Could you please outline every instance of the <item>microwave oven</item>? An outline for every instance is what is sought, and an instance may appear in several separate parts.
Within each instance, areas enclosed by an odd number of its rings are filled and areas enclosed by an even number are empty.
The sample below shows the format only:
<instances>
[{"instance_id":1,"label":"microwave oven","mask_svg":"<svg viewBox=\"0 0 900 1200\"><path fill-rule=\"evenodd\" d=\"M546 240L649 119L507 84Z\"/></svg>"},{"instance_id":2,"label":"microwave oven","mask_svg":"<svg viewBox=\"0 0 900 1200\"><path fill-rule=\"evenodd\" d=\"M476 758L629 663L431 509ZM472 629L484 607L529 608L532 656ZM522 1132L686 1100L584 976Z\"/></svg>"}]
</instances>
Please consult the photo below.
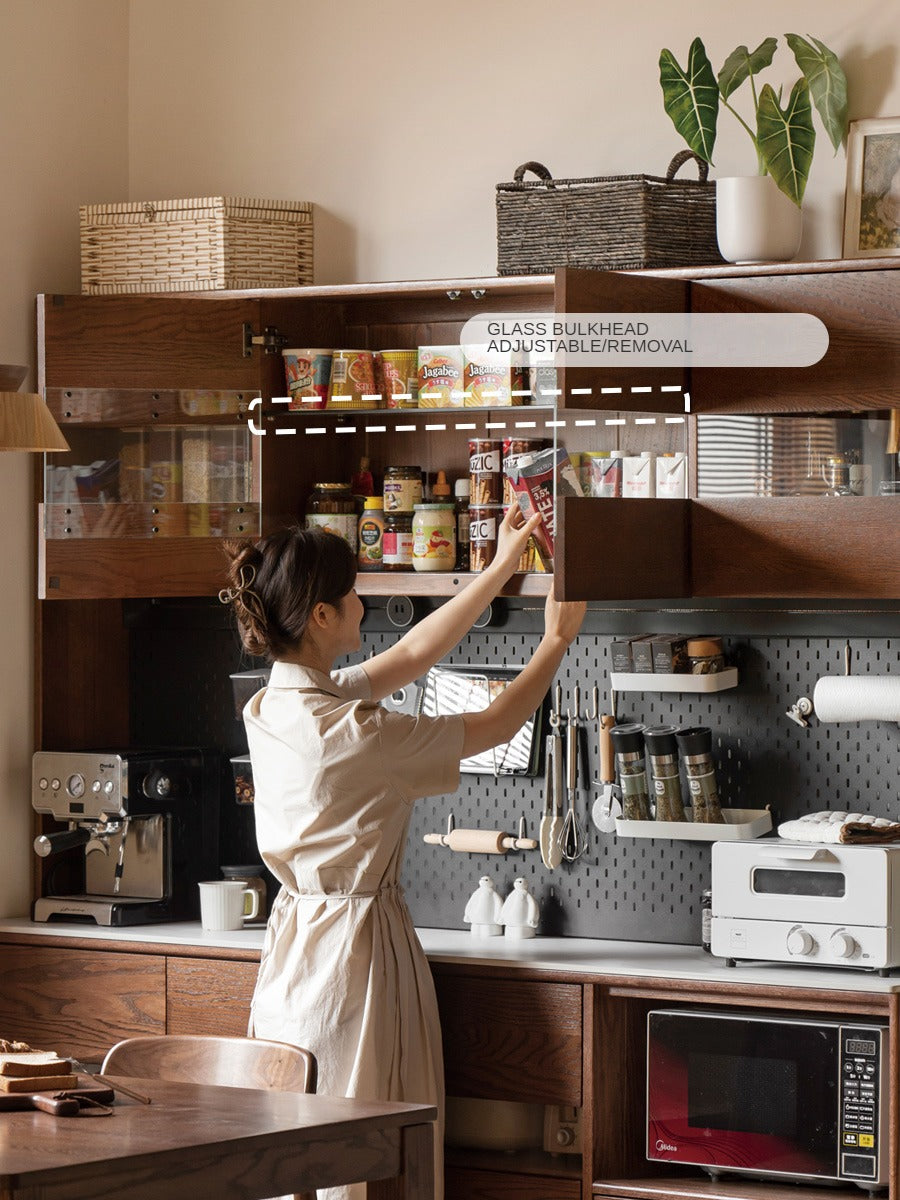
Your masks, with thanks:
<instances>
[{"instance_id":1,"label":"microwave oven","mask_svg":"<svg viewBox=\"0 0 900 1200\"><path fill-rule=\"evenodd\" d=\"M654 1161L697 1165L714 1177L734 1172L760 1177L815 1182L855 1183L870 1191L888 1185L888 1118L889 1102L887 1025L873 1020L847 1021L694 1010L658 1010L647 1013L647 1159Z\"/></svg>"}]
</instances>

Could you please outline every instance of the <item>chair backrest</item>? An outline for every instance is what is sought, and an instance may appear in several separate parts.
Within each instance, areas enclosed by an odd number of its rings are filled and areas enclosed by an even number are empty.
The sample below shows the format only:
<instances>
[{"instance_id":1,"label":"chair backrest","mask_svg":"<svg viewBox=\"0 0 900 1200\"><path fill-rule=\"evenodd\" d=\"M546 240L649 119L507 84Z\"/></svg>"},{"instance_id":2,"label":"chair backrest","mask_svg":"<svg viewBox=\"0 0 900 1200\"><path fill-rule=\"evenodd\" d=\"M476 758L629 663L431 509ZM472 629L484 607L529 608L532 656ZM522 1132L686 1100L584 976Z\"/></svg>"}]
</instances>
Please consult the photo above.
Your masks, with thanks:
<instances>
[{"instance_id":1,"label":"chair backrest","mask_svg":"<svg viewBox=\"0 0 900 1200\"><path fill-rule=\"evenodd\" d=\"M190 1035L168 1035L125 1039L108 1050L99 1073L169 1081L312 1093L316 1091L317 1067L315 1056L309 1051L286 1043L252 1038Z\"/></svg>"}]
</instances>

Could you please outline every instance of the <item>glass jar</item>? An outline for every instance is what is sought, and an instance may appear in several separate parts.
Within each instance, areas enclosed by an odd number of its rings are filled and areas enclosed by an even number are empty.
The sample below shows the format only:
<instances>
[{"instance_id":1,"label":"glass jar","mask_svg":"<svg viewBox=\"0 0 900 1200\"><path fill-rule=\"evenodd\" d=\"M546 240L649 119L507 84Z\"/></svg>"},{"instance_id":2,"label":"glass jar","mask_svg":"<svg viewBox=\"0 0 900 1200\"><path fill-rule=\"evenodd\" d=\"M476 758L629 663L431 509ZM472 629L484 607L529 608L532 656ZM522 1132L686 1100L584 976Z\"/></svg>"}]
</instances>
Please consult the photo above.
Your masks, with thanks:
<instances>
[{"instance_id":1,"label":"glass jar","mask_svg":"<svg viewBox=\"0 0 900 1200\"><path fill-rule=\"evenodd\" d=\"M822 476L826 486L825 496L844 496L852 494L849 484L850 480L850 465L844 453L835 453L825 457L822 469Z\"/></svg>"},{"instance_id":2,"label":"glass jar","mask_svg":"<svg viewBox=\"0 0 900 1200\"><path fill-rule=\"evenodd\" d=\"M453 503L423 503L416 505L412 522L413 544L413 566L416 571L454 571L456 558L456 519Z\"/></svg>"},{"instance_id":3,"label":"glass jar","mask_svg":"<svg viewBox=\"0 0 900 1200\"><path fill-rule=\"evenodd\" d=\"M416 505L422 502L423 497L422 470L415 466L389 466L385 469L383 488L384 511L386 515L393 513L404 514L412 517Z\"/></svg>"},{"instance_id":4,"label":"glass jar","mask_svg":"<svg viewBox=\"0 0 900 1200\"><path fill-rule=\"evenodd\" d=\"M305 517L305 525L307 529L318 527L326 531L344 538L356 554L357 548L357 507L348 483L326 482L314 483L314 488L307 503Z\"/></svg>"},{"instance_id":5,"label":"glass jar","mask_svg":"<svg viewBox=\"0 0 900 1200\"><path fill-rule=\"evenodd\" d=\"M712 908L712 889L706 889L701 892L700 900L701 922L701 947L704 952L711 953L711 930Z\"/></svg>"},{"instance_id":6,"label":"glass jar","mask_svg":"<svg viewBox=\"0 0 900 1200\"><path fill-rule=\"evenodd\" d=\"M413 570L413 547L412 518L408 513L385 513L382 549L382 570L390 572Z\"/></svg>"},{"instance_id":7,"label":"glass jar","mask_svg":"<svg viewBox=\"0 0 900 1200\"><path fill-rule=\"evenodd\" d=\"M652 789L655 800L654 816L657 821L686 821L679 770L678 747L675 735L677 726L663 725L644 729L644 738L649 758Z\"/></svg>"},{"instance_id":8,"label":"glass jar","mask_svg":"<svg viewBox=\"0 0 900 1200\"><path fill-rule=\"evenodd\" d=\"M615 753L617 773L622 796L623 820L651 820L645 760L643 725L634 723L615 725L609 732Z\"/></svg>"},{"instance_id":9,"label":"glass jar","mask_svg":"<svg viewBox=\"0 0 900 1200\"><path fill-rule=\"evenodd\" d=\"M358 567L361 572L378 571L382 569L383 549L384 519L383 505L381 497L367 496L364 502L364 508L358 519Z\"/></svg>"},{"instance_id":10,"label":"glass jar","mask_svg":"<svg viewBox=\"0 0 900 1200\"><path fill-rule=\"evenodd\" d=\"M470 481L467 477L455 481L454 490L456 513L456 542L457 548L456 571L470 571L470 514L469 509Z\"/></svg>"},{"instance_id":11,"label":"glass jar","mask_svg":"<svg viewBox=\"0 0 900 1200\"><path fill-rule=\"evenodd\" d=\"M718 637L688 639L686 648L689 662L689 673L696 675L719 673L725 669L724 649L723 640Z\"/></svg>"},{"instance_id":12,"label":"glass jar","mask_svg":"<svg viewBox=\"0 0 900 1200\"><path fill-rule=\"evenodd\" d=\"M692 727L678 730L675 736L685 767L695 823L715 823L723 821L718 793L715 764L712 755L712 733L708 727Z\"/></svg>"}]
</instances>

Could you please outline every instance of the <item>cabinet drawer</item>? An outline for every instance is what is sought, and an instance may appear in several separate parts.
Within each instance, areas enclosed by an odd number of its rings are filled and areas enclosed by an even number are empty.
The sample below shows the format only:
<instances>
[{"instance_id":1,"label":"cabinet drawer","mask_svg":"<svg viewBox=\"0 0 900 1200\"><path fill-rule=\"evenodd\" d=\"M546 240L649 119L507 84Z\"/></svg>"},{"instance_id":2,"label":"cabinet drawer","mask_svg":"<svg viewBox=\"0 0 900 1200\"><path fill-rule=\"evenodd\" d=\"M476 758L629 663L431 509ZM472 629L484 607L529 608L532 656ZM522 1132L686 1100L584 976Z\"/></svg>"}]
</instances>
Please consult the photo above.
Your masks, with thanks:
<instances>
[{"instance_id":1,"label":"cabinet drawer","mask_svg":"<svg viewBox=\"0 0 900 1200\"><path fill-rule=\"evenodd\" d=\"M257 963L170 957L167 961L166 994L166 1033L171 1034L203 1034L229 1036L246 1036L251 1002L258 969Z\"/></svg>"},{"instance_id":2,"label":"cabinet drawer","mask_svg":"<svg viewBox=\"0 0 900 1200\"><path fill-rule=\"evenodd\" d=\"M582 989L577 985L437 974L436 982L443 1038L447 1095L582 1105Z\"/></svg>"},{"instance_id":3,"label":"cabinet drawer","mask_svg":"<svg viewBox=\"0 0 900 1200\"><path fill-rule=\"evenodd\" d=\"M5 1038L25 1041L34 1047L97 1062L114 1043L127 1037L165 1033L165 960L161 956L25 946L3 946L0 950L0 1030Z\"/></svg>"},{"instance_id":4,"label":"cabinet drawer","mask_svg":"<svg viewBox=\"0 0 900 1200\"><path fill-rule=\"evenodd\" d=\"M445 1174L445 1200L580 1200L581 1194L580 1182L576 1179L562 1179L536 1175L488 1171L465 1168L448 1167Z\"/></svg>"}]
</instances>

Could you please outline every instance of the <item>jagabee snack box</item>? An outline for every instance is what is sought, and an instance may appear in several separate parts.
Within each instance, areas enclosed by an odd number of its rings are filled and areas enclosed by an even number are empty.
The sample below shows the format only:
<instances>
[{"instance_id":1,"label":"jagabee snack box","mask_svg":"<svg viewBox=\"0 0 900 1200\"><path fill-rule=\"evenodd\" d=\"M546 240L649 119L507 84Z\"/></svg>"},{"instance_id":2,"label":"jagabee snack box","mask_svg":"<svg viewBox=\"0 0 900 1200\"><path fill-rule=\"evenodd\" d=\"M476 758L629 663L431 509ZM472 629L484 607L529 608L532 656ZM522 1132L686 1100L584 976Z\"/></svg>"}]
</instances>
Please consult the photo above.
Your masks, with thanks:
<instances>
[{"instance_id":1,"label":"jagabee snack box","mask_svg":"<svg viewBox=\"0 0 900 1200\"><path fill-rule=\"evenodd\" d=\"M463 387L464 357L462 348L458 345L424 346L418 348L418 408L463 407Z\"/></svg>"},{"instance_id":2,"label":"jagabee snack box","mask_svg":"<svg viewBox=\"0 0 900 1200\"><path fill-rule=\"evenodd\" d=\"M464 407L489 407L522 405L522 396L514 393L524 390L524 371L511 363L509 354L489 354L485 353L473 359L466 356L464 363Z\"/></svg>"}]
</instances>

